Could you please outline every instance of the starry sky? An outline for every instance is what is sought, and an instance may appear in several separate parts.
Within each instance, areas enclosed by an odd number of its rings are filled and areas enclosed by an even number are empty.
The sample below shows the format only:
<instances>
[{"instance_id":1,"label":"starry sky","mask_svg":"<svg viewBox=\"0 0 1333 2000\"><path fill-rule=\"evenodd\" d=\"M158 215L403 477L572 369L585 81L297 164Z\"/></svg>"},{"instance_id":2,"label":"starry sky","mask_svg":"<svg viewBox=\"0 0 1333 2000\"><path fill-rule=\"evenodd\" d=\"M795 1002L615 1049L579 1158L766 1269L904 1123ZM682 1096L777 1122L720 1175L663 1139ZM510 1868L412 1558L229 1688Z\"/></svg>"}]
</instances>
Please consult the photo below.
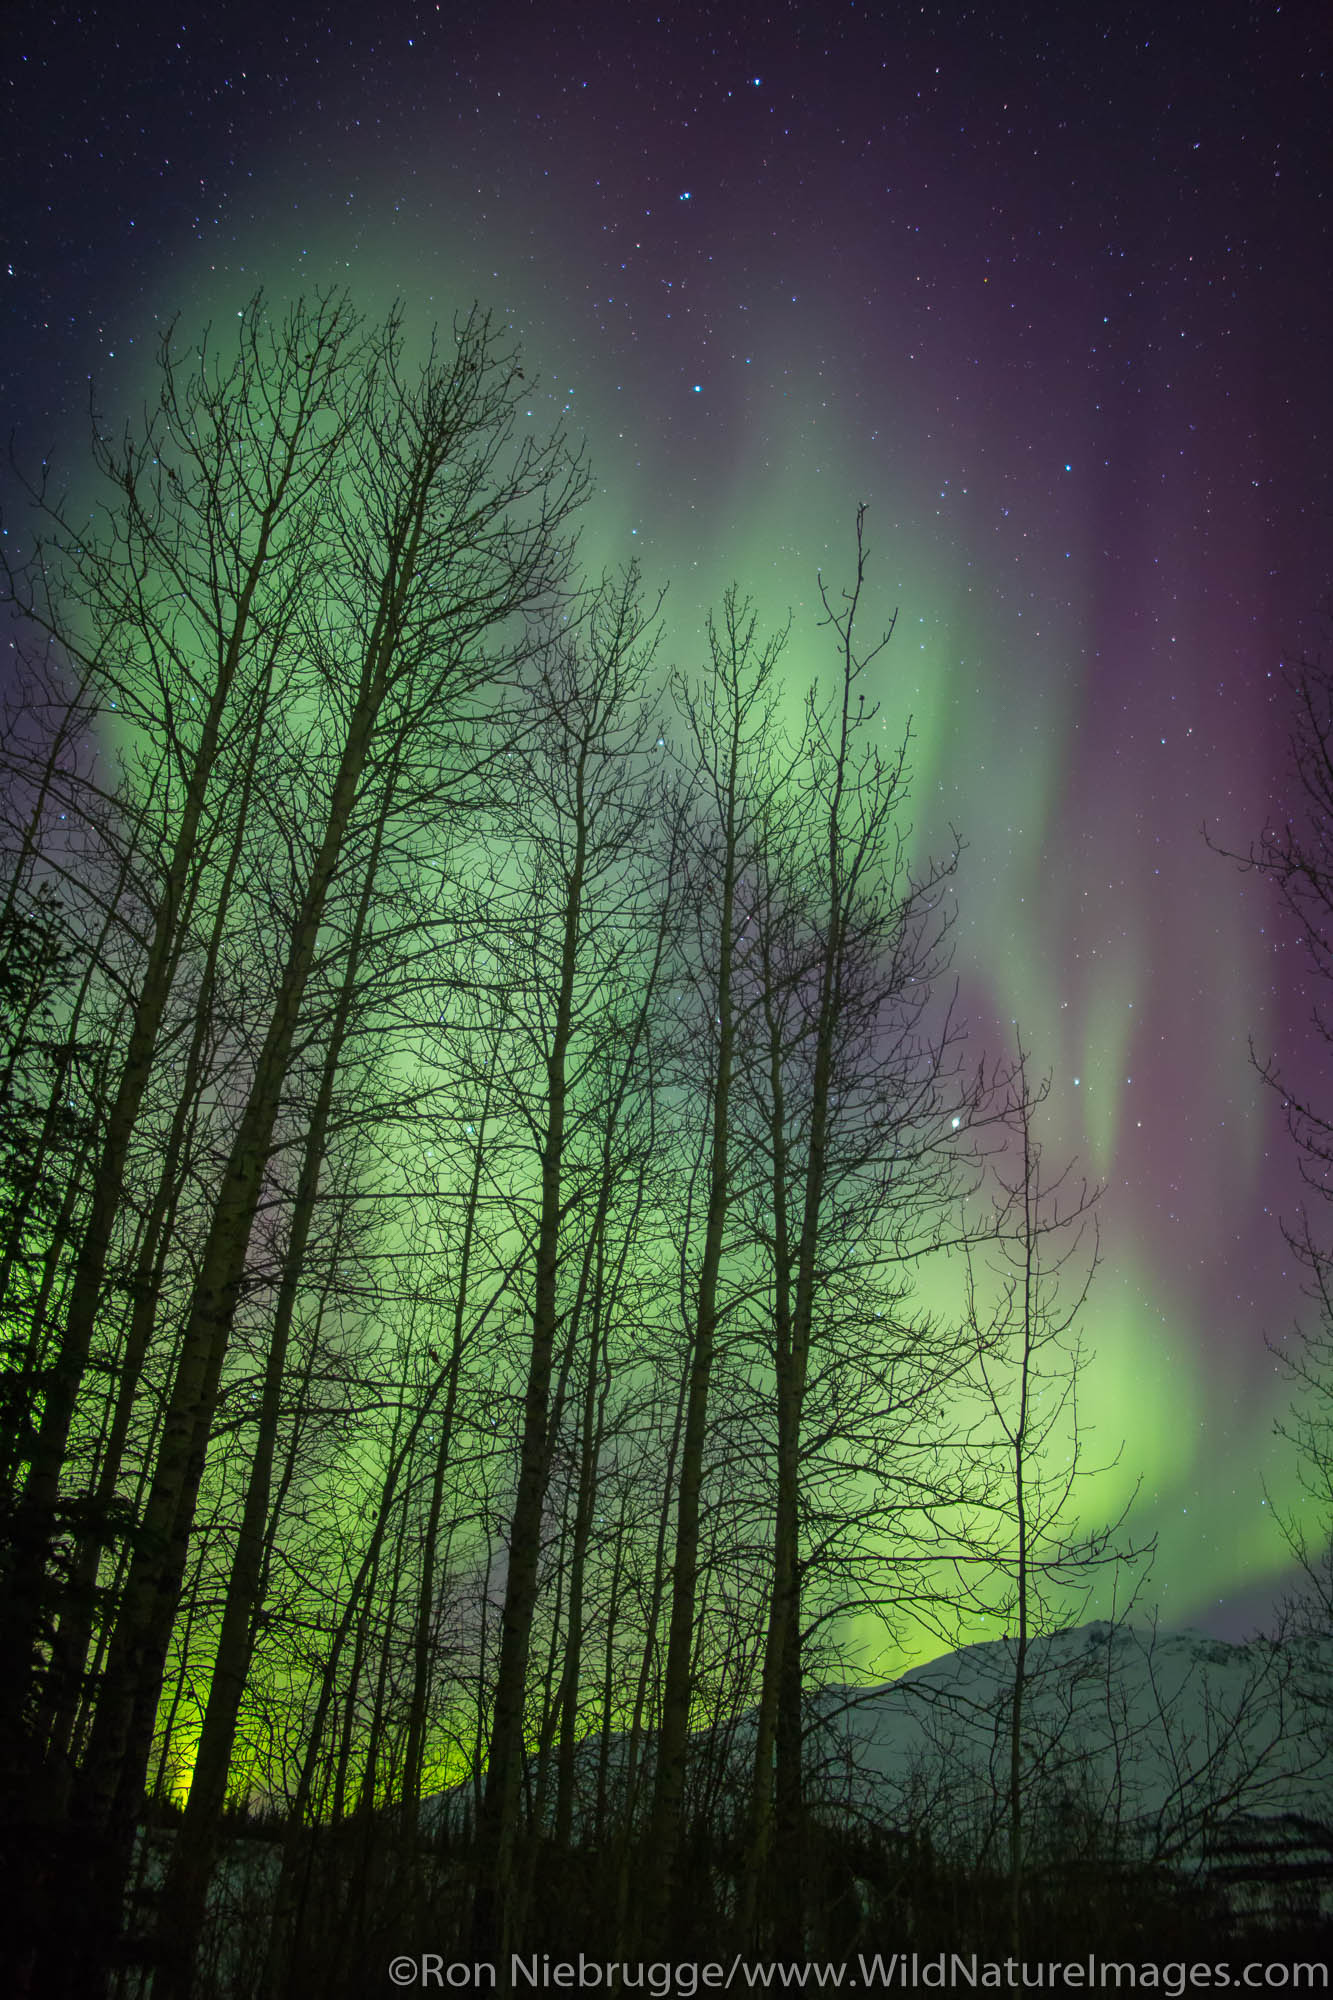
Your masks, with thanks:
<instances>
[{"instance_id":1,"label":"starry sky","mask_svg":"<svg viewBox=\"0 0 1333 2000\"><path fill-rule=\"evenodd\" d=\"M89 393L115 419L141 406L160 323L223 324L262 284L277 301L344 282L370 312L400 298L417 333L479 297L521 340L536 429L559 418L587 443L596 477L582 548L592 570L638 555L650 583L668 582L667 652L697 665L706 610L734 577L774 625L793 612L792 686L820 662L815 576L847 577L857 501L868 503L871 621L900 616L876 682L888 730L915 729L914 837L923 856L962 836L955 963L977 1054L1003 1050L1018 1020L1037 1067L1053 1074L1045 1145L1103 1182L1103 1264L1086 1315L1095 1455L1123 1459L1097 1486L1098 1506L1137 1495L1135 1525L1160 1536L1152 1596L1167 1618L1240 1634L1272 1604L1283 1562L1263 1488L1290 1500L1294 1469L1270 1433L1287 1397L1263 1341L1287 1334L1301 1301L1276 1219L1297 1197L1281 1116L1249 1068L1249 1038L1318 1088L1299 950L1266 886L1209 853L1201 828L1234 848L1288 808L1279 663L1318 648L1329 577L1328 19L1320 5L1049 6L560 4L162 7L23 5L5 23L8 164L0 396L21 462L83 466Z\"/></svg>"}]
</instances>

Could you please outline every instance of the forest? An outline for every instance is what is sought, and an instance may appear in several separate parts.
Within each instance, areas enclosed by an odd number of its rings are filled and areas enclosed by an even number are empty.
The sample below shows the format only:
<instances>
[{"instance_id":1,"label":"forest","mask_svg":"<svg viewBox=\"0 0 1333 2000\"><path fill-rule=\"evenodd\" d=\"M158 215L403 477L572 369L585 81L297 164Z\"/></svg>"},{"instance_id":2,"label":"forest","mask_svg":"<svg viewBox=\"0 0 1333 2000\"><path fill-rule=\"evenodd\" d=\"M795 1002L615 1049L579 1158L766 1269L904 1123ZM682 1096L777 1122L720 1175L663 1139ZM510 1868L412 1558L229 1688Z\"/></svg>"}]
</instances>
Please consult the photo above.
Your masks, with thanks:
<instances>
[{"instance_id":1,"label":"forest","mask_svg":"<svg viewBox=\"0 0 1333 2000\"><path fill-rule=\"evenodd\" d=\"M417 357L397 315L373 322L335 294L281 312L257 298L228 333L165 337L153 407L121 434L94 427L95 510L33 485L38 537L4 572L22 667L2 716L4 878L0 888L0 1762L10 1990L41 1996L378 1993L396 1953L493 1966L542 1951L633 1964L742 1952L794 1962L911 1941L924 1949L1136 1941L1140 1955L1217 1934L1212 1893L1156 1865L1100 1810L1048 1825L1032 1716L1047 1641L1082 1618L1126 1619L1152 1551L1083 1506L1082 1310L1096 1279L1098 1190L1042 1153L1042 1051L976 1046L953 994L955 914L966 827L930 862L918 855L910 730L889 722L872 691L893 678L892 617L878 614L871 516L849 509L847 549L818 583L815 677L794 680L789 628L766 629L740 579L715 608L698 659L665 660L657 584L634 571L589 578L575 546L590 471L568 438L527 433L521 363L501 323L474 309ZM965 1618L1004 1642L987 1809L952 1848L919 1816L840 1815L825 1716L868 1683L883 1634L958 1646ZM1333 678L1310 665L1292 679L1293 785L1306 810L1232 860L1268 876L1306 940L1313 992L1333 973ZM1290 1426L1323 1526L1333 1521L1333 1267L1320 1235L1333 1109L1283 1098L1312 1206L1288 1224L1313 1300ZM1293 1521L1294 1632L1308 1649L1333 1627L1327 1543ZM1327 1680L1284 1684L1287 1726L1328 1738ZM942 1313L923 1275L947 1264L958 1310Z\"/></svg>"}]
</instances>

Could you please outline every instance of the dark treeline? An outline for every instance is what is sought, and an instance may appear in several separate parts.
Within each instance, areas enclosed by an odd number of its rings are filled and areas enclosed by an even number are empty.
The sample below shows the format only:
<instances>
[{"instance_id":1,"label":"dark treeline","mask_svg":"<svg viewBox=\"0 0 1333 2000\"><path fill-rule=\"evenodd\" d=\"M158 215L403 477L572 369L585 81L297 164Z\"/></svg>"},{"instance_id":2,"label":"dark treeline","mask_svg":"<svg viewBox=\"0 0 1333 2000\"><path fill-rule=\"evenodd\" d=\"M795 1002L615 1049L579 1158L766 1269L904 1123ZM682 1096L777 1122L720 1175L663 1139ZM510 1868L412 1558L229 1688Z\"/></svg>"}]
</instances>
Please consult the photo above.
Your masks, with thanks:
<instances>
[{"instance_id":1,"label":"dark treeline","mask_svg":"<svg viewBox=\"0 0 1333 2000\"><path fill-rule=\"evenodd\" d=\"M819 1915L819 1839L804 1799L808 1691L857 1674L855 1635L988 1605L1021 1634L1112 1548L1077 1538L1064 1429L1052 1484L1032 1393L1041 1370L1063 1410L1075 1358L1042 1245L1087 1214L1042 1183L1022 1051L995 1072L966 1054L945 987L956 853L914 866L907 753L871 697L860 518L843 587L824 590L817 680L794 687L783 645L738 591L719 606L692 666L659 662L656 607L632 574L591 586L573 569L572 532L587 475L564 441L525 434L517 359L478 314L409 365L398 321L370 326L333 298L275 319L256 301L229 348L163 346L159 401L137 430L95 440L100 506L76 522L39 491L42 540L8 586L22 623L23 687L5 720L0 1385L0 1704L12 1977L35 1994L87 1993L152 1972L152 1993L333 1991L334 1972L422 1945L485 1959L561 1936L623 1958L709 1932L798 1955ZM949 1324L921 1302L923 1260L989 1242L1007 1258L1005 1283ZM1021 1650L1012 1731L1006 1923L1019 1924ZM726 1824L730 1902L709 1909L707 1840ZM257 1901L224 1950L218 1912L241 1881ZM263 1822L259 1874L235 1863L238 1834Z\"/></svg>"}]
</instances>

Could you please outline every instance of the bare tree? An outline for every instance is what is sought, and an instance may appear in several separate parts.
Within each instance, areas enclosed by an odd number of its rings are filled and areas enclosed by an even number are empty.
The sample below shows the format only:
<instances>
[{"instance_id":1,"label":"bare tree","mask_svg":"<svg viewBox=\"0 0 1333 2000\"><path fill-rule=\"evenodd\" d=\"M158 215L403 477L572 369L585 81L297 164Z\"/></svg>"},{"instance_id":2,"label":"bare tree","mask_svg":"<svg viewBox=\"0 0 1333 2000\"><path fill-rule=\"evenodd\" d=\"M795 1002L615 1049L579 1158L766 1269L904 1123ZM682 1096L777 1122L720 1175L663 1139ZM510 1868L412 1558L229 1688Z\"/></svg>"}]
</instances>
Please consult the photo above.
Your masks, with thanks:
<instances>
[{"instance_id":1,"label":"bare tree","mask_svg":"<svg viewBox=\"0 0 1333 2000\"><path fill-rule=\"evenodd\" d=\"M743 882L751 850L786 777L775 724L776 672L787 633L759 642L755 612L732 588L725 596L720 620L709 619L710 672L697 684L677 675L673 690L687 727L681 756L694 804L687 831L687 867L691 888L691 981L697 1006L697 1045L692 1052L696 1090L699 1055L705 1052L707 1068L701 1096L701 1218L692 1222L681 1293L688 1357L684 1420L676 1478L676 1514L667 1639L649 1844L653 1864L644 1888L641 1923L650 1942L664 1938L672 1907L685 1786L686 1747L693 1701L701 1516L712 1388L737 1150L733 1097L738 1010L737 961L746 917Z\"/></svg>"},{"instance_id":2,"label":"bare tree","mask_svg":"<svg viewBox=\"0 0 1333 2000\"><path fill-rule=\"evenodd\" d=\"M1324 1631L1333 1630L1333 1254L1327 1220L1333 1197L1333 1104L1296 1085L1275 1056L1254 1057L1260 1076L1279 1098L1299 1162L1305 1197L1295 1215L1284 1223L1285 1236L1303 1271L1314 1317L1291 1348L1285 1341L1268 1343L1292 1384L1294 1397L1290 1418L1278 1428L1298 1453L1305 1501L1279 1518L1301 1578L1297 1607L1304 1622ZM1333 1052L1333 751L1333 671L1321 656L1283 669L1290 715L1287 780L1289 804L1285 819L1276 815L1246 856L1229 856L1271 882L1305 955L1311 996L1308 1029L1316 1048Z\"/></svg>"},{"instance_id":3,"label":"bare tree","mask_svg":"<svg viewBox=\"0 0 1333 2000\"><path fill-rule=\"evenodd\" d=\"M347 377L358 330L345 302L331 299L295 313L275 332L256 300L242 321L235 361L216 361L206 343L196 370L182 375L169 334L162 347L160 401L141 438L128 434L119 448L94 431L96 466L114 497L103 536L90 536L36 496L54 531L24 572L6 571L10 600L25 619L48 631L96 690L100 708L143 728L160 750L154 775L156 809L171 830L153 903L120 1069L112 1091L78 1246L67 1321L49 1375L4 1577L2 1706L16 1715L35 1657L45 1559L53 1531L71 1423L94 1336L110 1250L123 1203L126 1166L188 932L187 919L210 848L208 818L234 729L244 732L295 614L340 438L357 413Z\"/></svg>"},{"instance_id":4,"label":"bare tree","mask_svg":"<svg viewBox=\"0 0 1333 2000\"><path fill-rule=\"evenodd\" d=\"M876 1276L886 1297L890 1267L923 1256L952 1222L961 1190L958 1131L975 1123L976 1108L952 1076L955 1034L947 1009L933 1019L928 1012L944 952L943 892L957 856L916 876L908 863L907 738L883 755L878 705L866 697L866 675L888 646L893 628L864 648L857 631L867 563L863 507L857 512L855 580L837 601L819 584L838 659L831 698L811 689L802 748L781 823L773 825L754 867L754 944L745 961L761 1021L752 1087L769 1175L763 1238L771 1261L775 1428L772 1583L756 1736L754 1803L745 1903L750 1916L761 1879L771 1879L777 1946L788 1953L802 1950L802 1589L803 1429L810 1372L822 1332Z\"/></svg>"},{"instance_id":5,"label":"bare tree","mask_svg":"<svg viewBox=\"0 0 1333 2000\"><path fill-rule=\"evenodd\" d=\"M1119 1583L1151 1554L1151 1545L1128 1546L1119 1539L1128 1506L1114 1522L1089 1531L1080 1517L1080 1487L1092 1472L1079 1419L1078 1388L1086 1357L1076 1330L1097 1266L1095 1191L1064 1173L1046 1176L1033 1125L1048 1086L1029 1089L1026 1053L1019 1042L1013 1074L1013 1150L993 1161L995 1213L991 1262L985 1281L969 1256L967 1329L980 1414L968 1437L968 1452L978 1472L969 1530L958 1566L963 1602L1003 1629L1006 1661L996 1716L997 1788L1006 1840L1010 1950L1021 1954L1029 1849L1028 1800L1043 1776L1054 1746L1038 1746L1027 1712L1034 1679L1032 1639L1076 1621L1109 1574ZM1127 1616L1134 1594L1120 1588L1115 1615Z\"/></svg>"},{"instance_id":6,"label":"bare tree","mask_svg":"<svg viewBox=\"0 0 1333 2000\"><path fill-rule=\"evenodd\" d=\"M230 371L204 367L181 389L167 351L161 424L103 460L121 495L106 545L69 547L73 613L28 591L22 609L97 654L131 661L110 684L116 705L160 744L154 799L168 829L127 1057L109 1117L67 1323L49 1381L6 1576L15 1617L6 1628L14 1686L33 1670L37 1592L69 1431L91 1348L107 1251L123 1210L130 1148L159 1078L172 990L196 938L223 939L235 880L271 946L209 1080L221 1142L203 1203L137 1526L104 1656L73 1811L99 1858L84 1956L90 1977L114 1932L204 1475L226 1389L228 1356L244 1289L263 1264L275 1151L298 1142L306 1152L289 1223L286 1291L297 1288L350 1009L362 993L370 945L382 964L389 941L366 921L387 875L424 840L446 841L492 748L494 692L530 652L529 618L563 587L565 524L584 482L558 441L542 446L519 435L515 366L480 313L462 322L413 379L397 320L352 344L346 307L331 304L268 333L243 325L240 359ZM196 1826L207 1830L226 1781L271 1478L272 1424L261 1423L238 1568L234 1566ZM289 1319L279 1278L266 1393L276 1409ZM323 1084L301 1110L297 1080L311 1037L326 1037ZM192 1831L177 1855L196 1917L207 1860ZM215 982L208 955L195 1023L215 1020ZM133 769L121 796L136 809Z\"/></svg>"},{"instance_id":7,"label":"bare tree","mask_svg":"<svg viewBox=\"0 0 1333 2000\"><path fill-rule=\"evenodd\" d=\"M660 844L660 791L648 701L653 619L642 608L636 574L594 598L584 630L553 638L531 682L531 739L513 751L503 825L513 862L494 860L486 905L498 948L491 953L508 1023L505 1047L516 1149L510 1168L515 1230L531 1258L531 1334L523 1375L523 1415L508 1546L484 1797L478 1829L474 1949L507 1963L517 1890L514 1870L531 1650L545 1512L557 1418L581 1325L607 1308L604 1289L588 1294L624 1169L626 1121L662 963L666 898Z\"/></svg>"}]
</instances>

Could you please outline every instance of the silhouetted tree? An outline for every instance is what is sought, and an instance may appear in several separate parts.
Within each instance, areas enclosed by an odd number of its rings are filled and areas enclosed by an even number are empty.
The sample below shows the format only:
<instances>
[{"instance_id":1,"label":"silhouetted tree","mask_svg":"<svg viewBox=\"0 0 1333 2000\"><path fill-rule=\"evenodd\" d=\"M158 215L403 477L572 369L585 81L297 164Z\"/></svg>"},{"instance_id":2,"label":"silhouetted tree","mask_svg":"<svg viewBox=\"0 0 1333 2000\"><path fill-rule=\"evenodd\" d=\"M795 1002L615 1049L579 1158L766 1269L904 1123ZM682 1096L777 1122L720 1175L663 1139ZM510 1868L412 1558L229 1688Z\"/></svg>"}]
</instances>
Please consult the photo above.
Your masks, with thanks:
<instances>
[{"instance_id":1,"label":"silhouetted tree","mask_svg":"<svg viewBox=\"0 0 1333 2000\"><path fill-rule=\"evenodd\" d=\"M176 1853L177 1936L163 1980L187 1984L216 1814L222 1800L269 1540L276 1432L295 1297L312 1280L307 1249L336 1092L345 1095L349 1029L365 1022L392 958L399 971L417 955L412 928L385 926L386 890L454 839L477 775L493 757L496 692L533 649L532 619L565 585L565 524L583 489L582 472L557 441L542 446L519 434L515 367L485 316L473 314L413 373L396 318L368 334L342 301L327 301L271 327L258 302L242 317L236 361L216 364L207 346L188 377L164 345L161 406L141 436L96 451L114 495L103 534L73 535L54 513L57 541L9 584L23 616L50 630L133 737L112 807L134 840L146 938L133 973L133 1014L91 1178L66 1319L49 1368L5 1566L5 1685L21 1698L44 1667L40 1609L72 1431L96 1343L111 1249L124 1237L151 1290L159 1245L175 1236L177 1324L156 1365L134 1531L127 1541L79 1763L72 1811L96 1865L76 1977L97 1977L116 1927L205 1475L227 1401L229 1357L246 1289L271 1277L274 1293L245 1501L205 1712L198 1805ZM188 1163L202 1186L183 1234L179 1179L160 1174L146 1229L130 1181L151 1118L196 1124L206 1100L207 1154ZM304 1152L286 1207L285 1249L271 1239L279 1148ZM132 1327L121 1349L121 1409L135 1399L150 1327ZM247 916L266 951L232 953L228 939ZM10 1804L21 1810L24 1770L12 1759ZM362 1103L361 1124L388 1111L382 1096ZM164 1155L179 1177L187 1165L171 1140ZM102 1462L114 1485L123 1439ZM187 976L194 988L183 1021L177 995ZM359 1114L339 1103L342 1140ZM165 837L144 846L154 814Z\"/></svg>"},{"instance_id":2,"label":"silhouetted tree","mask_svg":"<svg viewBox=\"0 0 1333 2000\"><path fill-rule=\"evenodd\" d=\"M584 630L553 638L530 683L532 734L515 751L504 779L507 795L488 900L493 942L488 956L509 1023L502 1059L517 1090L511 1116L524 1129L518 1143L527 1159L511 1159L514 1224L530 1258L531 1339L523 1379L523 1412L514 1501L508 1529L503 1603L484 1797L478 1830L474 1948L507 1964L515 1899L513 1856L518 1824L529 1665L553 1442L553 1390L562 1347L568 1364L583 1320L609 1308L606 1296L588 1298L587 1288L624 1166L627 1097L636 1086L661 964L667 885L659 856L662 816L648 704L652 640L633 573L593 603ZM581 1210L584 1257L568 1254L571 1225Z\"/></svg>"},{"instance_id":3,"label":"silhouetted tree","mask_svg":"<svg viewBox=\"0 0 1333 2000\"><path fill-rule=\"evenodd\" d=\"M776 728L777 669L787 634L760 642L755 613L733 588L725 596L720 619L709 621L710 671L696 683L677 676L673 691L686 728L680 756L691 803L684 850L689 913L688 969L697 1011L692 1081L701 1109L700 1218L692 1223L682 1295L688 1356L683 1426L675 1477L674 1551L649 1842L652 1864L643 1888L642 1923L649 1945L664 1941L673 1901L684 1799L686 1749L695 1685L701 1513L716 1346L726 1280L724 1269L738 1140L734 1103L738 1002L737 963L746 917L744 878L756 843L789 775L790 755Z\"/></svg>"},{"instance_id":4,"label":"silhouetted tree","mask_svg":"<svg viewBox=\"0 0 1333 2000\"><path fill-rule=\"evenodd\" d=\"M958 1563L962 1600L1002 1630L1006 1664L1001 1668L996 1717L996 1804L1005 1839L1009 1949L1022 1956L1028 1859L1035 1837L1029 1805L1060 1745L1040 1742L1027 1714L1034 1681L1031 1641L1075 1622L1111 1573L1120 1583L1151 1554L1151 1545L1132 1546L1119 1539L1128 1507L1112 1523L1089 1529L1081 1517L1080 1487L1101 1466L1088 1466L1077 1396L1087 1358L1076 1329L1097 1267L1095 1191L1065 1172L1046 1174L1034 1123L1047 1086L1029 1087L1026 1053L1020 1042L1012 1075L1012 1147L992 1160L994 1198L993 1250L984 1277L969 1255L967 1340L973 1360L968 1385L980 1410L966 1443L977 1474ZM1116 1617L1128 1614L1138 1578L1112 1602Z\"/></svg>"},{"instance_id":5,"label":"silhouetted tree","mask_svg":"<svg viewBox=\"0 0 1333 2000\"><path fill-rule=\"evenodd\" d=\"M1258 1074L1279 1099L1298 1160L1305 1195L1295 1215L1284 1220L1284 1235L1304 1273L1314 1321L1297 1330L1296 1344L1268 1342L1295 1393L1289 1420L1277 1427L1298 1453L1305 1500L1278 1518L1301 1577L1296 1607L1299 1619L1333 1629L1333 1238L1328 1219L1333 1198L1333 1101L1322 1101L1316 1088L1297 1086L1277 1056L1260 1054L1251 1047ZM1310 1004L1306 1028L1315 1049L1333 1055L1333 671L1320 656L1283 666L1282 679L1288 713L1287 759L1283 782L1287 809L1276 811L1246 854L1214 849L1270 883L1305 958Z\"/></svg>"},{"instance_id":6,"label":"silhouetted tree","mask_svg":"<svg viewBox=\"0 0 1333 2000\"><path fill-rule=\"evenodd\" d=\"M746 1903L752 1906L762 1878L771 1882L769 1920L777 1948L789 1955L803 1949L802 1576L815 1559L802 1549L802 1521L815 1499L801 1484L814 1471L804 1433L810 1369L842 1374L844 1405L832 1418L841 1445L850 1436L853 1365L834 1331L852 1308L872 1358L887 1325L851 1307L877 1283L881 1306L894 1300L893 1268L924 1255L957 1208L961 1187L957 1133L977 1109L951 1073L955 1037L947 1009L930 1010L948 926L940 910L956 858L916 874L909 861L907 738L884 755L878 702L867 699L867 674L889 645L893 628L867 647L857 632L867 565L863 507L857 513L855 573L850 587L835 600L820 579L821 600L836 659L831 697L812 689L790 791L751 867L746 979L755 986L754 1123L767 1165L767 1210L760 1232L771 1261L775 1433L771 1592L765 1630ZM825 1464L839 1447L823 1438ZM838 1560L827 1545L818 1562Z\"/></svg>"}]
</instances>

